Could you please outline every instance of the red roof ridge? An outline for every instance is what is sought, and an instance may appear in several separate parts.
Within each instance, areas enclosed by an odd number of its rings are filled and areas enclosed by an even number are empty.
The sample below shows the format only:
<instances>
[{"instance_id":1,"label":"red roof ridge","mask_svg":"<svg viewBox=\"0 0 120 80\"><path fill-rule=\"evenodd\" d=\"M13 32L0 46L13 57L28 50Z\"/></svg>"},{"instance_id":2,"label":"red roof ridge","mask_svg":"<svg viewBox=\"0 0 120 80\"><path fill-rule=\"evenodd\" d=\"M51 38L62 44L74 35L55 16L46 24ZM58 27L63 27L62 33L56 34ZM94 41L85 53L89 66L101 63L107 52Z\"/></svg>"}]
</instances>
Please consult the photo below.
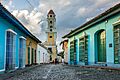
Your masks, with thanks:
<instances>
[{"instance_id":1,"label":"red roof ridge","mask_svg":"<svg viewBox=\"0 0 120 80\"><path fill-rule=\"evenodd\" d=\"M53 9L49 10L48 14L54 14L55 15L54 11L52 10Z\"/></svg>"}]
</instances>

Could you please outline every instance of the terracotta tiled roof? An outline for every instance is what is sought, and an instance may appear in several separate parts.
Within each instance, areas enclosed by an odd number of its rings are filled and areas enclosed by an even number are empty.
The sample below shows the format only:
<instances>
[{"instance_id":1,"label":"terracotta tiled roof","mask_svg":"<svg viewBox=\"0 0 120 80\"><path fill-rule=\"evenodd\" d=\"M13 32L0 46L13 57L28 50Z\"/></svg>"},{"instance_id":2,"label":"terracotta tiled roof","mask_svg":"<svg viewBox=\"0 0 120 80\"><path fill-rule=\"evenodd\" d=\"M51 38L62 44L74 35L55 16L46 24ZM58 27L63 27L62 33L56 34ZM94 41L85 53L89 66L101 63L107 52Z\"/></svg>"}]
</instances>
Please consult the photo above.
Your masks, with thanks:
<instances>
[{"instance_id":1,"label":"terracotta tiled roof","mask_svg":"<svg viewBox=\"0 0 120 80\"><path fill-rule=\"evenodd\" d=\"M54 14L55 15L54 11L52 10L51 10L47 13L50 14Z\"/></svg>"}]
</instances>

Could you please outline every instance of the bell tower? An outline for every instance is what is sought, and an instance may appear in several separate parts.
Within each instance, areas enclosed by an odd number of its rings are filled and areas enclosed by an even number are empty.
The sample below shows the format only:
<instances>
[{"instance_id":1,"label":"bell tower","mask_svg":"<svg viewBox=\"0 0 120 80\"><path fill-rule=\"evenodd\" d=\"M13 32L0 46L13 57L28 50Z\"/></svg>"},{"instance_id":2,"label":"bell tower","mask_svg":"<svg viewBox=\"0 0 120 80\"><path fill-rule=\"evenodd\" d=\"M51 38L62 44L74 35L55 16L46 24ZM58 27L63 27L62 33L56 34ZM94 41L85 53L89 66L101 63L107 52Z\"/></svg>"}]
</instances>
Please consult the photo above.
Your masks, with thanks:
<instances>
[{"instance_id":1,"label":"bell tower","mask_svg":"<svg viewBox=\"0 0 120 80\"><path fill-rule=\"evenodd\" d=\"M47 48L51 51L52 54L50 56L51 61L55 60L56 57L57 59L57 48L56 41L57 37L56 24L56 20L55 16L56 16L54 12L52 11L54 10L50 10L47 15L47 19L48 25L46 32L47 36L47 45L46 43Z\"/></svg>"}]
</instances>

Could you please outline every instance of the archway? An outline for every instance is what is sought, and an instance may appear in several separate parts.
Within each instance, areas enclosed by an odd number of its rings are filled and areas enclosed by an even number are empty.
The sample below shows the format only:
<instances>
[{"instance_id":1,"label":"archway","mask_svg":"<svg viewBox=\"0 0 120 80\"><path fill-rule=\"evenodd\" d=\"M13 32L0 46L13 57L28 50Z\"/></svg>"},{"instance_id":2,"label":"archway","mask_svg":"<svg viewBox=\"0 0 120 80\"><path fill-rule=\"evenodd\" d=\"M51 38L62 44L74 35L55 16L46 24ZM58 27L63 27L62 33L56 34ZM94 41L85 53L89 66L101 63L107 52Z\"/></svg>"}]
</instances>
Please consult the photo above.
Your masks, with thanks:
<instances>
[{"instance_id":1,"label":"archway","mask_svg":"<svg viewBox=\"0 0 120 80\"><path fill-rule=\"evenodd\" d=\"M95 35L96 37L95 36L96 40L95 41L97 42L95 43L96 45L95 44L96 52L96 62L106 62L106 34L105 30L99 30L101 31L97 31Z\"/></svg>"}]
</instances>

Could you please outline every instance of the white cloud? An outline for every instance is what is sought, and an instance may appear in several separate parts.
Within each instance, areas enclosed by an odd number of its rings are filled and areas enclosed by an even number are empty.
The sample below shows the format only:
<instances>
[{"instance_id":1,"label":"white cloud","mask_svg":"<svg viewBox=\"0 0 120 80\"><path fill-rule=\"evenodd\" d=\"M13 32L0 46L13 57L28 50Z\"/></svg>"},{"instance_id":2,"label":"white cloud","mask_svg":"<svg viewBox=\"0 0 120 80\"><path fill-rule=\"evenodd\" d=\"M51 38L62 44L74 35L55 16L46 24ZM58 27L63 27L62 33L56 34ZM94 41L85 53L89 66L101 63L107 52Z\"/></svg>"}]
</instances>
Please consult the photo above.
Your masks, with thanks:
<instances>
[{"instance_id":1,"label":"white cloud","mask_svg":"<svg viewBox=\"0 0 120 80\"><path fill-rule=\"evenodd\" d=\"M71 4L70 0L62 0L58 1L58 4L63 6L61 7L69 6Z\"/></svg>"},{"instance_id":2,"label":"white cloud","mask_svg":"<svg viewBox=\"0 0 120 80\"><path fill-rule=\"evenodd\" d=\"M94 18L95 17L90 17L86 19L86 22Z\"/></svg>"},{"instance_id":3,"label":"white cloud","mask_svg":"<svg viewBox=\"0 0 120 80\"><path fill-rule=\"evenodd\" d=\"M63 45L60 46L61 41L57 41L56 43L57 45L58 53L62 51L63 51L62 46Z\"/></svg>"},{"instance_id":4,"label":"white cloud","mask_svg":"<svg viewBox=\"0 0 120 80\"><path fill-rule=\"evenodd\" d=\"M81 16L85 16L87 13L86 11L88 10L84 7L80 7L80 8L77 13L77 17Z\"/></svg>"},{"instance_id":5,"label":"white cloud","mask_svg":"<svg viewBox=\"0 0 120 80\"><path fill-rule=\"evenodd\" d=\"M12 6L13 0L6 1L6 4L4 5L7 10L11 10L14 9L15 6L13 4ZM3 1L5 0L1 0L1 3L5 2Z\"/></svg>"},{"instance_id":6,"label":"white cloud","mask_svg":"<svg viewBox=\"0 0 120 80\"><path fill-rule=\"evenodd\" d=\"M2 1L4 0L0 0L0 3L4 2Z\"/></svg>"},{"instance_id":7,"label":"white cloud","mask_svg":"<svg viewBox=\"0 0 120 80\"><path fill-rule=\"evenodd\" d=\"M111 1L109 0L95 0L95 7L97 8L98 7L102 7L100 6L105 5Z\"/></svg>"},{"instance_id":8,"label":"white cloud","mask_svg":"<svg viewBox=\"0 0 120 80\"><path fill-rule=\"evenodd\" d=\"M25 26L26 28L30 30L33 34L37 35L37 36L41 34L41 28L42 30L41 25L43 24L38 24L40 20L43 15L43 14L34 10L30 12L27 10L14 10L12 13L15 17L19 19Z\"/></svg>"}]
</instances>

